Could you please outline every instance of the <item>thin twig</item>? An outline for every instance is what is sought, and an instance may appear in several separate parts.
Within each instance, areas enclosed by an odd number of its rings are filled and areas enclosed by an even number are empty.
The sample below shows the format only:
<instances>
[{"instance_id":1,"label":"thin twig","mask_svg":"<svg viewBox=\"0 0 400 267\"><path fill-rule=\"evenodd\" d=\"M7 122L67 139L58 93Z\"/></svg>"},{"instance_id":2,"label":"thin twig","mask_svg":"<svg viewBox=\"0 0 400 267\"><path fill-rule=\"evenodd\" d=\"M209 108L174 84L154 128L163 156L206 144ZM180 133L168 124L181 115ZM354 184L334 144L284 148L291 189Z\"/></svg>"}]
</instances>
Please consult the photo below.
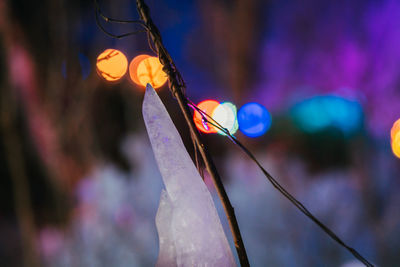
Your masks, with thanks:
<instances>
[{"instance_id":1,"label":"thin twig","mask_svg":"<svg viewBox=\"0 0 400 267\"><path fill-rule=\"evenodd\" d=\"M134 35L140 33L146 32L146 30L142 30L134 31L119 35L114 34L106 30L101 24L99 20L99 18L97 10L95 10L95 14L96 22L97 26L107 35L110 37L114 38L119 39L132 35Z\"/></svg>"},{"instance_id":2,"label":"thin twig","mask_svg":"<svg viewBox=\"0 0 400 267\"><path fill-rule=\"evenodd\" d=\"M95 4L95 17L97 26L108 36L113 38L120 39L131 35L135 35L141 33L147 32L147 29L145 24L140 20L123 20L112 18L109 17L104 15L101 10L97 0L94 0ZM118 35L112 33L106 30L101 24L99 19L99 15L106 22L111 22L125 24L137 24L143 27L145 29L130 32Z\"/></svg>"},{"instance_id":3,"label":"thin twig","mask_svg":"<svg viewBox=\"0 0 400 267\"><path fill-rule=\"evenodd\" d=\"M106 21L107 22L111 22L123 24L129 24L133 23L135 24L139 24L146 29L146 25L140 20L124 20L112 18L108 16L104 15L104 14L102 11L98 2L98 0L94 0L96 8L97 13L98 12L102 19Z\"/></svg>"},{"instance_id":4,"label":"thin twig","mask_svg":"<svg viewBox=\"0 0 400 267\"><path fill-rule=\"evenodd\" d=\"M207 169L212 179L222 203L228 220L241 266L249 266L247 255L242 239L237 221L235 215L234 210L227 195L217 170L208 151L201 140L200 135L195 126L192 117L184 92L185 85L179 72L176 68L169 54L163 44L161 39L161 35L158 29L153 22L150 16L148 7L143 0L136 0L137 8L141 18L145 23L159 56L160 61L163 66L163 70L167 73L169 80L170 90L176 98L187 123L194 138Z\"/></svg>"}]
</instances>

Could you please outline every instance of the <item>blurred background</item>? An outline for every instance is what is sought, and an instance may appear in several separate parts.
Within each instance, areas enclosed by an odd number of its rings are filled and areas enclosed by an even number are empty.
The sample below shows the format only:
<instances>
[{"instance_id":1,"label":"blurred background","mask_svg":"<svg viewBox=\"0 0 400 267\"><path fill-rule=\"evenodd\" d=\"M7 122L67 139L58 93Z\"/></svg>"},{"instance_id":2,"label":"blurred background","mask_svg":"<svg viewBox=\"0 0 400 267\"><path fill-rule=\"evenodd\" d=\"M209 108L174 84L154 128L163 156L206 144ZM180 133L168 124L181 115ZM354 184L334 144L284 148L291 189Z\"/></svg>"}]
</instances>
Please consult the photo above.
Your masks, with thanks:
<instances>
[{"instance_id":1,"label":"blurred background","mask_svg":"<svg viewBox=\"0 0 400 267\"><path fill-rule=\"evenodd\" d=\"M390 130L400 114L400 2L392 0L324 1L199 0L195 1L147 0L155 24L159 27L165 44L187 84L187 96L196 103L206 99L232 102L239 108L248 102L257 101L268 109L272 117L272 126L262 137L250 138L239 131L236 135L257 156L268 171L312 212L366 258L380 266L399 266L400 257L400 160L392 152ZM142 53L155 56L148 46L146 34L142 33L119 40L108 37L96 26L93 1L46 0L41 2L17 0L0 0L0 108L1 114L0 149L0 261L2 266L153 266L159 253L155 219L162 183L144 126L141 110L144 89L131 82L127 74L118 82L109 83L96 73L96 57L107 48L119 49L129 60ZM218 167L235 210L251 266L357 266L351 254L337 244L297 210L271 186L252 162L225 137L217 134L203 134L204 139ZM165 84L158 91L192 156L193 148L189 132L175 100ZM134 0L99 1L105 15L122 19L138 19ZM214 197L227 237L232 245L231 233L207 172L204 179ZM136 25L102 23L106 29L116 34L141 29Z\"/></svg>"}]
</instances>

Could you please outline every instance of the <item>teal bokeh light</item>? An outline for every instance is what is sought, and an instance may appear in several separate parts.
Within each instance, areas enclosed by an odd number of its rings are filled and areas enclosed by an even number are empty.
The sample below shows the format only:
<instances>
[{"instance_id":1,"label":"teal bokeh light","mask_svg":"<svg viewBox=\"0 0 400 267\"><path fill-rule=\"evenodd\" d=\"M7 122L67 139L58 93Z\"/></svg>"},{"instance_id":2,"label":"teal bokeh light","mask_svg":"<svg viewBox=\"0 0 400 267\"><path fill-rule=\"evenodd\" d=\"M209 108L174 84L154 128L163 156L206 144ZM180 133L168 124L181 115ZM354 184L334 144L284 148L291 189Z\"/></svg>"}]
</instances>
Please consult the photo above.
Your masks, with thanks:
<instances>
[{"instance_id":1,"label":"teal bokeh light","mask_svg":"<svg viewBox=\"0 0 400 267\"><path fill-rule=\"evenodd\" d=\"M329 127L334 127L340 130L345 134L351 134L357 131L362 125L363 114L361 105L356 101L347 99L334 95L322 95L320 96L316 96L302 101L294 105L291 110L291 114L295 122L300 128L306 132L313 133L317 132Z\"/></svg>"}]
</instances>

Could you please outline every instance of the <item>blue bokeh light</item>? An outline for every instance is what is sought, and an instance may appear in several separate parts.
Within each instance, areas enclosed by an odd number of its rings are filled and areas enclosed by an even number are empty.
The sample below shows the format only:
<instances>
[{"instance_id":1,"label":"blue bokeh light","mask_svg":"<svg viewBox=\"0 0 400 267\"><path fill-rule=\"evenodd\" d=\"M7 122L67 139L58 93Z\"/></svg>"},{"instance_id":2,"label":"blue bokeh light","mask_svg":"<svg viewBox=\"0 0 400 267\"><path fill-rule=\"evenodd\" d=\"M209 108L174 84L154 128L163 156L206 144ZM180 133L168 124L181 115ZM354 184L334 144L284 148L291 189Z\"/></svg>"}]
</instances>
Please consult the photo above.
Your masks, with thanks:
<instances>
[{"instance_id":1,"label":"blue bokeh light","mask_svg":"<svg viewBox=\"0 0 400 267\"><path fill-rule=\"evenodd\" d=\"M363 117L362 107L357 101L349 100L339 96L333 95L321 95L312 97L294 105L291 111L291 114L294 120L299 127L306 132L313 133L320 131L329 127L334 127L340 130L345 134L351 134L358 130L361 126Z\"/></svg>"},{"instance_id":2,"label":"blue bokeh light","mask_svg":"<svg viewBox=\"0 0 400 267\"><path fill-rule=\"evenodd\" d=\"M262 135L268 131L271 125L272 119L271 121L271 116L269 112L265 107L260 104L253 102L246 104L242 106L238 112L237 119L238 117L239 128L242 133L249 137L258 137Z\"/></svg>"}]
</instances>

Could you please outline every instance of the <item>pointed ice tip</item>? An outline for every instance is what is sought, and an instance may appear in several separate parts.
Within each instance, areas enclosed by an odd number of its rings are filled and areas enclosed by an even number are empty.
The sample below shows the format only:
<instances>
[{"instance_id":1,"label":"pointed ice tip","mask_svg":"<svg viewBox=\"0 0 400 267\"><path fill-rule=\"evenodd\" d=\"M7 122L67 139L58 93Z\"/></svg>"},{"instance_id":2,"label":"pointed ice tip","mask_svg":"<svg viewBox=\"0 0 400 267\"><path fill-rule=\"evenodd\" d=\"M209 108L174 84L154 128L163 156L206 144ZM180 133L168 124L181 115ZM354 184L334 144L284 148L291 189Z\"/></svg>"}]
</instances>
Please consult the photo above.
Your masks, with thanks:
<instances>
[{"instance_id":1,"label":"pointed ice tip","mask_svg":"<svg viewBox=\"0 0 400 267\"><path fill-rule=\"evenodd\" d=\"M148 94L153 93L154 95L155 91L153 87L152 87L150 83L147 83L145 93L145 97L147 93Z\"/></svg>"},{"instance_id":2,"label":"pointed ice tip","mask_svg":"<svg viewBox=\"0 0 400 267\"><path fill-rule=\"evenodd\" d=\"M157 93L151 85L147 84L142 109L144 121L153 151L166 188L167 195L161 196L160 205L156 218L156 225L159 233L160 251L156 266L166 266L170 267L185 266L211 266L232 267L236 265L213 202L211 195L199 174L184 145L182 139Z\"/></svg>"},{"instance_id":3,"label":"pointed ice tip","mask_svg":"<svg viewBox=\"0 0 400 267\"><path fill-rule=\"evenodd\" d=\"M148 84L147 82L144 98L142 106L142 109L143 114L146 114L143 112L144 110L146 105L148 105L149 100L151 103L150 99L156 95L158 95L157 94L154 89L149 82Z\"/></svg>"}]
</instances>

